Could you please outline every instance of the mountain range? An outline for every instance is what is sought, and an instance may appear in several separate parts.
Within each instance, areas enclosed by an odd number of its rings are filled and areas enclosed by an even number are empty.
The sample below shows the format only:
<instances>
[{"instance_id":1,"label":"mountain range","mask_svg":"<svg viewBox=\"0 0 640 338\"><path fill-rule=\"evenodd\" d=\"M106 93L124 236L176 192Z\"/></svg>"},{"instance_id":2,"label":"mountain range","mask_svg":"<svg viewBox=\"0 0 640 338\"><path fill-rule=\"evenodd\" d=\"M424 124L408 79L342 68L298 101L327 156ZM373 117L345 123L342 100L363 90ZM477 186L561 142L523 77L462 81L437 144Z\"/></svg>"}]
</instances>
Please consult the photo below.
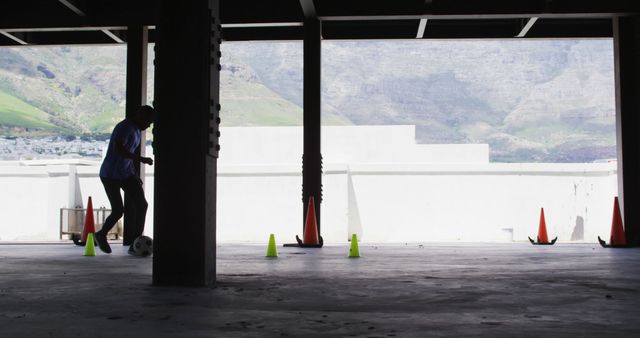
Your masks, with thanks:
<instances>
[{"instance_id":1,"label":"mountain range","mask_svg":"<svg viewBox=\"0 0 640 338\"><path fill-rule=\"evenodd\" d=\"M322 120L325 125L363 125L416 124L416 141L420 143L486 143L490 145L492 162L586 162L615 157L615 100L612 41L608 39L552 40L324 41L322 48ZM0 135L20 135L27 136L107 133L124 114L126 63L126 49L121 46L94 46L90 47L0 48ZM302 125L302 85L303 63L301 42L234 42L222 44L223 64L221 80L222 121L225 126ZM153 68L149 62L149 103L153 95Z\"/></svg>"}]
</instances>

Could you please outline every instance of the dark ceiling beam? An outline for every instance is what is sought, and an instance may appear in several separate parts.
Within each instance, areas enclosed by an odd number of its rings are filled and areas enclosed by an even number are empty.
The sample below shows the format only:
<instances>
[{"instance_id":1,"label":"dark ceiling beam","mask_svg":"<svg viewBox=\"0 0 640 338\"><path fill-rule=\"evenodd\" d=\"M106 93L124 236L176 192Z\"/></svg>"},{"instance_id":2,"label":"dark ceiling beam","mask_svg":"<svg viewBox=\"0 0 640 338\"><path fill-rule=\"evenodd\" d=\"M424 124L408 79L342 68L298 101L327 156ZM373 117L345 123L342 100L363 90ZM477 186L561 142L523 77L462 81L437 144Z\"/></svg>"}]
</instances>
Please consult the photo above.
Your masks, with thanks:
<instances>
[{"instance_id":1,"label":"dark ceiling beam","mask_svg":"<svg viewBox=\"0 0 640 338\"><path fill-rule=\"evenodd\" d=\"M267 41L290 40L302 40L304 36L304 30L302 25L290 26L253 27L226 27L223 23L222 31L223 39L226 41Z\"/></svg>"},{"instance_id":2,"label":"dark ceiling beam","mask_svg":"<svg viewBox=\"0 0 640 338\"><path fill-rule=\"evenodd\" d=\"M522 32L523 24L522 19L496 20L482 19L484 20L429 20L427 26L422 35L422 39L512 39ZM419 25L419 20L401 20L397 21L323 21L323 36L325 40L334 39L413 39L417 38L416 29ZM530 28L523 38L612 38L612 26L611 19L575 19L571 20L559 19L539 19Z\"/></svg>"},{"instance_id":3,"label":"dark ceiling beam","mask_svg":"<svg viewBox=\"0 0 640 338\"><path fill-rule=\"evenodd\" d=\"M85 1L73 0L67 0L63 2L59 0L42 0L38 1L30 0L4 0L3 5L3 11L0 11L0 29L64 28L85 27L102 27L138 25L155 26L157 15L157 2L153 0L89 0ZM38 12L34 12L34 8L38 8Z\"/></svg>"},{"instance_id":4,"label":"dark ceiling beam","mask_svg":"<svg viewBox=\"0 0 640 338\"><path fill-rule=\"evenodd\" d=\"M365 21L356 21L352 22L340 21L324 21L322 27L322 35L324 39L416 39L416 27L420 25L420 20L415 20L405 20Z\"/></svg>"},{"instance_id":5,"label":"dark ceiling beam","mask_svg":"<svg viewBox=\"0 0 640 338\"><path fill-rule=\"evenodd\" d=\"M24 46L44 45L52 46L71 45L101 45L114 44L114 41L102 32L98 31L84 31L80 32L40 32L18 33L13 34L21 34L20 38L29 44Z\"/></svg>"},{"instance_id":6,"label":"dark ceiling beam","mask_svg":"<svg viewBox=\"0 0 640 338\"><path fill-rule=\"evenodd\" d=\"M5 34L0 34L0 46L22 47L21 46L29 47L41 45L52 46L88 46L93 45L97 46L110 45L123 45L111 37L100 30L67 32L63 31L46 31L18 32L6 33L28 44L24 45L19 43L14 39L10 38ZM127 30L111 30L110 32L117 38L124 42L127 40ZM149 43L155 43L155 31L150 29L149 32Z\"/></svg>"},{"instance_id":7,"label":"dark ceiling beam","mask_svg":"<svg viewBox=\"0 0 640 338\"><path fill-rule=\"evenodd\" d=\"M133 25L140 26L155 26L158 15L158 8L159 1L153 0L91 0L91 5L88 9L89 22L96 26L110 25L114 25L118 26L122 25L127 26Z\"/></svg>"},{"instance_id":8,"label":"dark ceiling beam","mask_svg":"<svg viewBox=\"0 0 640 338\"><path fill-rule=\"evenodd\" d=\"M82 17L86 16L86 14L84 10L80 9L80 7L77 1L71 0L58 0L59 2L78 15Z\"/></svg>"},{"instance_id":9,"label":"dark ceiling beam","mask_svg":"<svg viewBox=\"0 0 640 338\"><path fill-rule=\"evenodd\" d=\"M2 31L9 32L74 32L91 31L114 30L125 30L128 28L125 26L116 26L94 27L83 26L81 27L57 27L35 28L16 28L2 29Z\"/></svg>"},{"instance_id":10,"label":"dark ceiling beam","mask_svg":"<svg viewBox=\"0 0 640 338\"><path fill-rule=\"evenodd\" d=\"M301 22L305 18L301 7L300 0L223 0L220 4L221 23L226 24L257 23L292 22Z\"/></svg>"},{"instance_id":11,"label":"dark ceiling beam","mask_svg":"<svg viewBox=\"0 0 640 338\"><path fill-rule=\"evenodd\" d=\"M303 22L274 22L272 23L239 23L223 24L221 25L223 29L226 28L256 28L279 27L292 27L303 26Z\"/></svg>"},{"instance_id":12,"label":"dark ceiling beam","mask_svg":"<svg viewBox=\"0 0 640 338\"><path fill-rule=\"evenodd\" d=\"M470 18L501 18L514 17L550 16L561 17L565 15L578 15L582 17L625 15L640 12L640 2L633 0L471 0L396 0L392 1L376 0L324 0L316 2L318 17L336 20L342 17L352 20L359 18L363 20L374 20L378 19L395 20L406 18L433 18L442 16L447 19L456 19L460 16Z\"/></svg>"},{"instance_id":13,"label":"dark ceiling beam","mask_svg":"<svg viewBox=\"0 0 640 338\"><path fill-rule=\"evenodd\" d=\"M2 34L0 34L0 46L21 46L20 44Z\"/></svg>"},{"instance_id":14,"label":"dark ceiling beam","mask_svg":"<svg viewBox=\"0 0 640 338\"><path fill-rule=\"evenodd\" d=\"M102 29L101 31L106 35L116 42L116 43L121 44L125 42L124 40L123 40L116 34L107 29Z\"/></svg>"},{"instance_id":15,"label":"dark ceiling beam","mask_svg":"<svg viewBox=\"0 0 640 338\"><path fill-rule=\"evenodd\" d=\"M522 14L497 14L475 15L461 15L457 14L445 15L425 14L403 15L375 15L371 16L363 15L351 15L321 16L317 17L322 21L382 21L405 20L432 19L435 20L462 20L493 19L517 19L537 17L539 18L564 19L605 19L627 14L599 13L583 13L579 14L573 13L560 14L538 13L524 13Z\"/></svg>"},{"instance_id":16,"label":"dark ceiling beam","mask_svg":"<svg viewBox=\"0 0 640 338\"><path fill-rule=\"evenodd\" d=\"M392 1L386 0L321 0L316 1L318 17L331 16L349 15L358 16L372 16L387 15L392 16L401 15L420 15L428 13L433 1L429 0L396 0ZM480 2L480 0L473 0L469 2Z\"/></svg>"},{"instance_id":17,"label":"dark ceiling beam","mask_svg":"<svg viewBox=\"0 0 640 338\"><path fill-rule=\"evenodd\" d=\"M471 1L465 0L433 0L430 6L426 8L428 14L469 15L516 14L529 14L533 16L538 16L542 14L557 15L570 14L597 15L603 14L612 16L613 15L628 14L640 11L640 6L636 0L520 0L516 1L494 0Z\"/></svg>"},{"instance_id":18,"label":"dark ceiling beam","mask_svg":"<svg viewBox=\"0 0 640 338\"><path fill-rule=\"evenodd\" d=\"M528 32L525 38L613 38L613 26L612 19L579 19L571 20L549 19L538 19Z\"/></svg>"},{"instance_id":19,"label":"dark ceiling beam","mask_svg":"<svg viewBox=\"0 0 640 338\"><path fill-rule=\"evenodd\" d=\"M81 18L73 19L67 19L52 17L49 17L38 20L31 18L27 18L23 20L16 19L4 20L0 20L0 29L7 31L74 31L91 30L111 29L111 27L127 27L131 22L138 23L145 26L155 26L155 20L147 20L143 19L138 21L124 18L115 19L106 17L102 17L97 20L88 19L83 21Z\"/></svg>"},{"instance_id":20,"label":"dark ceiling beam","mask_svg":"<svg viewBox=\"0 0 640 338\"><path fill-rule=\"evenodd\" d=\"M27 42L8 32L0 30L0 34L17 43L21 45L28 45L28 43Z\"/></svg>"},{"instance_id":21,"label":"dark ceiling beam","mask_svg":"<svg viewBox=\"0 0 640 338\"><path fill-rule=\"evenodd\" d=\"M538 17L532 17L528 19L526 23L522 28L520 32L515 36L519 38L525 37L528 32L533 26L538 19Z\"/></svg>"},{"instance_id":22,"label":"dark ceiling beam","mask_svg":"<svg viewBox=\"0 0 640 338\"><path fill-rule=\"evenodd\" d=\"M312 19L317 18L317 14L315 6L313 0L300 0L300 5L302 9L305 19Z\"/></svg>"},{"instance_id":23,"label":"dark ceiling beam","mask_svg":"<svg viewBox=\"0 0 640 338\"><path fill-rule=\"evenodd\" d=\"M422 39L424 36L424 34L428 20L429 19L420 19L420 24L419 22L418 30L416 34L416 38L418 39Z\"/></svg>"},{"instance_id":24,"label":"dark ceiling beam","mask_svg":"<svg viewBox=\"0 0 640 338\"><path fill-rule=\"evenodd\" d=\"M540 38L611 37L611 17L639 13L640 1L630 0L449 0L340 0L281 0L275 1L253 0L226 0L221 3L222 23L225 41L276 40L301 40L304 18L315 17L323 21L323 37L327 39L409 39L422 37L426 39L454 38L514 38L521 34L525 23L533 22L529 18L538 18L534 25L524 32L524 38ZM11 36L1 35L0 45L19 45L15 38L30 45L45 41L66 42L53 36L66 36L69 44L118 43L118 39L126 41L125 28L130 25L156 26L157 0L5 0L0 15L0 29ZM53 34L25 34L30 33L53 33L57 32L78 33L78 38L73 34ZM150 27L149 38L153 42L154 32ZM108 32L116 36L115 40Z\"/></svg>"},{"instance_id":25,"label":"dark ceiling beam","mask_svg":"<svg viewBox=\"0 0 640 338\"><path fill-rule=\"evenodd\" d=\"M523 25L522 19L497 20L429 20L422 36L423 39L514 39L522 31ZM397 21L324 21L322 34L325 40L340 39L417 39L416 27L419 27L420 20L401 20ZM612 26L611 19L591 19L587 20L579 19L568 20L562 19L539 19L529 30L523 38L527 39L536 38L612 38ZM303 26L275 27L240 27L223 25L224 41L279 40L301 40L303 36Z\"/></svg>"},{"instance_id":26,"label":"dark ceiling beam","mask_svg":"<svg viewBox=\"0 0 640 338\"><path fill-rule=\"evenodd\" d=\"M453 20L431 20L429 24L429 28L424 35L424 39L501 39L514 38L520 30L520 19L506 20L488 20L467 20L463 21Z\"/></svg>"}]
</instances>

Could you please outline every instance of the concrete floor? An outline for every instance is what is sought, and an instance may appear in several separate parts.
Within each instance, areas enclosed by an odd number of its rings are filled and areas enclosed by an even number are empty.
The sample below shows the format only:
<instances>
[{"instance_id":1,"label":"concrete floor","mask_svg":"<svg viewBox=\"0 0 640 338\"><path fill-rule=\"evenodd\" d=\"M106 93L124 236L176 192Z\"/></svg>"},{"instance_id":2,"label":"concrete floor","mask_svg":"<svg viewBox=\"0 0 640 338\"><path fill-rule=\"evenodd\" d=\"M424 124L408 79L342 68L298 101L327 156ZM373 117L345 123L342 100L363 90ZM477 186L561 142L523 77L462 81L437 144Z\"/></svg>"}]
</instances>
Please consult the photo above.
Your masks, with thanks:
<instances>
[{"instance_id":1,"label":"concrete floor","mask_svg":"<svg viewBox=\"0 0 640 338\"><path fill-rule=\"evenodd\" d=\"M361 259L347 259L348 246L326 246L321 249L278 248L280 258L265 259L266 246L223 245L218 248L218 285L212 288L151 287L151 259L130 258L119 245L111 256L99 253L97 257L84 257L82 248L66 245L0 245L0 337L340 337L515 336L536 337L543 336L640 336L640 249L604 249L594 245L562 245L538 247L527 244L415 244L392 246L360 246Z\"/></svg>"}]
</instances>

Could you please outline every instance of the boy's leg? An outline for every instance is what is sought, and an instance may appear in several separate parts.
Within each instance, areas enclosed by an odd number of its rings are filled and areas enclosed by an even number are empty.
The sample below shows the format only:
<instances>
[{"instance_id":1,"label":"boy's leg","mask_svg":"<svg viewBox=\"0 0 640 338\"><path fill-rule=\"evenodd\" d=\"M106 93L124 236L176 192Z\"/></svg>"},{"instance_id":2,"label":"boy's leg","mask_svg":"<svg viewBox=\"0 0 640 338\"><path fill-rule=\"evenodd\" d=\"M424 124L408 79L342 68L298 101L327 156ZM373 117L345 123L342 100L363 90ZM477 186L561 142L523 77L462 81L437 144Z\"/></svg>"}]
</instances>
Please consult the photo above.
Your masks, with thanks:
<instances>
[{"instance_id":1,"label":"boy's leg","mask_svg":"<svg viewBox=\"0 0 640 338\"><path fill-rule=\"evenodd\" d=\"M135 209L135 238L139 237L143 233L144 229L148 204L145 198L141 180L137 176L132 176L124 181L123 188L127 197L133 200L132 204Z\"/></svg>"},{"instance_id":2,"label":"boy's leg","mask_svg":"<svg viewBox=\"0 0 640 338\"><path fill-rule=\"evenodd\" d=\"M101 178L102 183L110 203L112 211L105 221L100 231L96 232L95 237L101 250L106 253L110 253L111 249L106 239L107 234L113 227L123 214L123 205L122 198L120 194L121 181L105 179Z\"/></svg>"},{"instance_id":3,"label":"boy's leg","mask_svg":"<svg viewBox=\"0 0 640 338\"><path fill-rule=\"evenodd\" d=\"M124 196L124 216L123 241L123 245L131 245L137 236L136 213L135 202L133 198L130 194L125 191Z\"/></svg>"}]
</instances>

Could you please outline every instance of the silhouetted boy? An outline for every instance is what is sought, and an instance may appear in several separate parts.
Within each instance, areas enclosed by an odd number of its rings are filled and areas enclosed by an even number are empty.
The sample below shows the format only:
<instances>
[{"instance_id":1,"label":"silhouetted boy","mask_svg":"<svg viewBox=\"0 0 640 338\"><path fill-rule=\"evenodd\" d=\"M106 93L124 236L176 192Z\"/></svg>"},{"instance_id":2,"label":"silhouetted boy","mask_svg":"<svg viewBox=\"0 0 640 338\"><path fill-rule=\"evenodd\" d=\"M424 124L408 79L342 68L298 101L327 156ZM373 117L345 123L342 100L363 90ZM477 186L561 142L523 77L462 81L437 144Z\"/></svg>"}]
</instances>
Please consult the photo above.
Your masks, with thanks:
<instances>
[{"instance_id":1,"label":"silhouetted boy","mask_svg":"<svg viewBox=\"0 0 640 338\"><path fill-rule=\"evenodd\" d=\"M134 117L125 119L117 124L112 132L107 152L100 170L100 177L111 205L112 212L107 218L101 230L95 233L95 238L101 251L111 254L111 249L107 241L106 235L119 219L123 216L124 210L120 189L124 191L127 197L132 199L135 217L134 226L136 230L135 238L141 235L144 229L146 213L148 205L142 187L143 181L139 178L134 165L134 161L150 165L154 163L151 158L139 156L136 151L141 141L141 130L147 129L153 121L154 109L146 105L141 107ZM133 248L129 247L129 253L133 253Z\"/></svg>"}]
</instances>

